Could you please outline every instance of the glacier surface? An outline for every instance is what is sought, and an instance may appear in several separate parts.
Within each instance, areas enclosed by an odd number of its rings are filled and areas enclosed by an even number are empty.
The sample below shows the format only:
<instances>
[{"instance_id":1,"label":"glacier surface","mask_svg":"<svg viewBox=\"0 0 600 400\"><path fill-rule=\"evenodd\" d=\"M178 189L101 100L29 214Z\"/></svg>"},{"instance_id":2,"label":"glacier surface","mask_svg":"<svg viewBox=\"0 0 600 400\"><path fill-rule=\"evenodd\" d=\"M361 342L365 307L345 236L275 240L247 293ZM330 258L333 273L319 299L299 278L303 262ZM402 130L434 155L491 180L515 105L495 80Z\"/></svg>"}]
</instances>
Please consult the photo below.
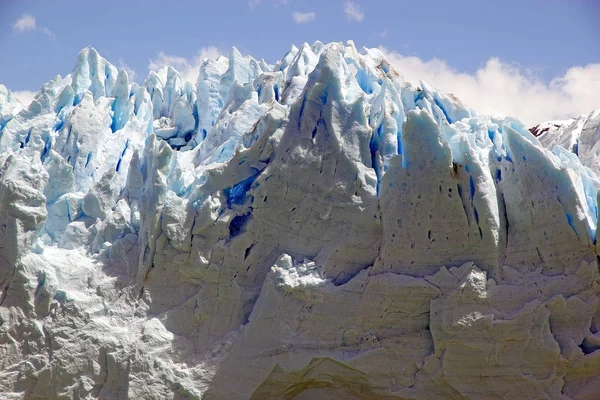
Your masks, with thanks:
<instances>
[{"instance_id":1,"label":"glacier surface","mask_svg":"<svg viewBox=\"0 0 600 400\"><path fill-rule=\"evenodd\" d=\"M408 84L377 49L356 49L352 42L294 46L273 66L232 49L230 56L203 62L196 82L186 82L173 67L152 71L141 86L90 48L81 51L71 74L48 81L26 109L0 84L0 399L480 399L597 399L600 392L600 257L596 234L598 215L600 113L539 128L539 139L517 120L487 117L424 83Z\"/></svg>"}]
</instances>

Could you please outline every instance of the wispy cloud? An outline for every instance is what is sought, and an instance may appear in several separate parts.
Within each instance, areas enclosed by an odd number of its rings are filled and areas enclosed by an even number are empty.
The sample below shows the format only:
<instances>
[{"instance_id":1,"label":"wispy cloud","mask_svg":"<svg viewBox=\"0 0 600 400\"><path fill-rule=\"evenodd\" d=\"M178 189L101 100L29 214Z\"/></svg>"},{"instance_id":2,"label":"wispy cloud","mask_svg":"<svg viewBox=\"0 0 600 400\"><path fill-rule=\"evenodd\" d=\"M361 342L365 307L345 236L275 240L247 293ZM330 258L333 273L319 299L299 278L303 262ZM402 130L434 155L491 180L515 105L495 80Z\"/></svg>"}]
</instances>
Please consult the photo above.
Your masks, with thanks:
<instances>
[{"instance_id":1,"label":"wispy cloud","mask_svg":"<svg viewBox=\"0 0 600 400\"><path fill-rule=\"evenodd\" d=\"M177 69L183 69L189 66L188 60L184 57L174 56L165 54L163 51L160 51L156 59L150 60L148 68L151 70L156 70L162 67L167 66L171 66Z\"/></svg>"},{"instance_id":2,"label":"wispy cloud","mask_svg":"<svg viewBox=\"0 0 600 400\"><path fill-rule=\"evenodd\" d=\"M379 33L379 36L382 38L386 38L389 32L389 29L386 27L383 31Z\"/></svg>"},{"instance_id":3,"label":"wispy cloud","mask_svg":"<svg viewBox=\"0 0 600 400\"><path fill-rule=\"evenodd\" d=\"M253 9L264 3L269 4L276 7L281 6L287 6L290 4L290 0L248 0L248 5L250 9Z\"/></svg>"},{"instance_id":4,"label":"wispy cloud","mask_svg":"<svg viewBox=\"0 0 600 400\"><path fill-rule=\"evenodd\" d=\"M293 12L292 15L293 19L296 23L301 24L306 23L312 21L316 18L316 13L314 12L300 13L302 12Z\"/></svg>"},{"instance_id":5,"label":"wispy cloud","mask_svg":"<svg viewBox=\"0 0 600 400\"><path fill-rule=\"evenodd\" d=\"M346 15L349 21L361 22L364 18L364 13L361 9L359 5L352 1L347 1L344 6L344 12Z\"/></svg>"},{"instance_id":6,"label":"wispy cloud","mask_svg":"<svg viewBox=\"0 0 600 400\"><path fill-rule=\"evenodd\" d=\"M150 60L148 67L151 70L156 70L165 66L171 66L180 72L184 80L188 81L195 84L198 77L199 69L203 62L207 59L216 59L223 54L217 47L209 46L201 49L193 60L189 60L184 57L165 54L163 51L159 52L158 56L155 60Z\"/></svg>"},{"instance_id":7,"label":"wispy cloud","mask_svg":"<svg viewBox=\"0 0 600 400\"><path fill-rule=\"evenodd\" d=\"M545 82L530 71L519 66L505 62L497 58L491 58L480 68L472 74L459 72L443 60L435 59L426 61L414 56L405 56L396 52L381 48L389 60L403 75L406 81L416 84L421 80L448 93L452 93L481 114L487 114L517 117L525 123L531 125L549 120L564 119L588 113L600 104L600 63L571 67L561 76L556 76L549 82Z\"/></svg>"},{"instance_id":8,"label":"wispy cloud","mask_svg":"<svg viewBox=\"0 0 600 400\"><path fill-rule=\"evenodd\" d=\"M37 30L43 33L52 39L55 39L56 37L54 33L46 27L38 26L35 18L31 14L25 13L13 24L13 31L17 33L23 33L27 31L33 31Z\"/></svg>"},{"instance_id":9,"label":"wispy cloud","mask_svg":"<svg viewBox=\"0 0 600 400\"><path fill-rule=\"evenodd\" d=\"M49 29L44 27L40 27L41 31L51 39L56 39L56 35L50 30Z\"/></svg>"},{"instance_id":10,"label":"wispy cloud","mask_svg":"<svg viewBox=\"0 0 600 400\"><path fill-rule=\"evenodd\" d=\"M248 0L248 4L251 9L257 7L263 1L261 0Z\"/></svg>"},{"instance_id":11,"label":"wispy cloud","mask_svg":"<svg viewBox=\"0 0 600 400\"><path fill-rule=\"evenodd\" d=\"M34 17L32 15L25 13L15 22L13 26L13 30L19 33L21 33L30 30L35 30L36 28L36 21Z\"/></svg>"}]
</instances>

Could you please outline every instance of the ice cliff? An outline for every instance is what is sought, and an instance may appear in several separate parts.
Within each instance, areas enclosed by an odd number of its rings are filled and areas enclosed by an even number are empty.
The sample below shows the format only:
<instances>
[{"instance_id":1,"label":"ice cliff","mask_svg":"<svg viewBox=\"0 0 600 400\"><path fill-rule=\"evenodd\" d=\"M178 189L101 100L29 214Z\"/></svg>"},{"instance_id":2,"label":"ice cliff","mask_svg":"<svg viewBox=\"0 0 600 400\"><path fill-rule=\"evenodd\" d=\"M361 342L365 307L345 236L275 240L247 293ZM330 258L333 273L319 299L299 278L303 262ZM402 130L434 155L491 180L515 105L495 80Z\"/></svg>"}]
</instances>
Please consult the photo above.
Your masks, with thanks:
<instances>
[{"instance_id":1,"label":"ice cliff","mask_svg":"<svg viewBox=\"0 0 600 400\"><path fill-rule=\"evenodd\" d=\"M151 72L140 86L89 47L81 51L71 74L48 81L26 109L0 85L0 399L15 399L599 399L600 387L600 285L597 231L599 180L597 174L598 113L537 138L517 120L482 117L453 97L422 83L406 83L377 49L357 50L353 43L316 44L293 48L272 66L237 52L203 64L196 82L186 82L173 67Z\"/></svg>"}]
</instances>

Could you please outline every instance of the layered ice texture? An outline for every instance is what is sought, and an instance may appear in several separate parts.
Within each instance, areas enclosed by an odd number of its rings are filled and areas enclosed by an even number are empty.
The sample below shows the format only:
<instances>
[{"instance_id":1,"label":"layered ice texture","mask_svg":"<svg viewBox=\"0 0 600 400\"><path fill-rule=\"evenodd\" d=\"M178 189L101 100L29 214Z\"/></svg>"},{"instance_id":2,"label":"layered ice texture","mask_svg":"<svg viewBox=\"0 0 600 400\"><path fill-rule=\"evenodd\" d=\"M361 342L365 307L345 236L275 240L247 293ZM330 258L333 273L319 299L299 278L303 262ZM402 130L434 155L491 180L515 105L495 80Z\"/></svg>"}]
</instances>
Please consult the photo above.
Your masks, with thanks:
<instances>
[{"instance_id":1,"label":"layered ice texture","mask_svg":"<svg viewBox=\"0 0 600 400\"><path fill-rule=\"evenodd\" d=\"M173 67L152 72L140 86L90 48L83 49L71 74L48 81L26 109L0 85L0 398L9 399L508 399L597 399L600 392L600 285L597 231L599 180L597 176L598 112L572 128L555 130L537 138L517 120L481 116L455 98L424 84L408 84L377 49L357 50L353 43L318 43L293 48L272 66L232 50L231 54L202 64L197 82L186 82Z\"/></svg>"}]
</instances>

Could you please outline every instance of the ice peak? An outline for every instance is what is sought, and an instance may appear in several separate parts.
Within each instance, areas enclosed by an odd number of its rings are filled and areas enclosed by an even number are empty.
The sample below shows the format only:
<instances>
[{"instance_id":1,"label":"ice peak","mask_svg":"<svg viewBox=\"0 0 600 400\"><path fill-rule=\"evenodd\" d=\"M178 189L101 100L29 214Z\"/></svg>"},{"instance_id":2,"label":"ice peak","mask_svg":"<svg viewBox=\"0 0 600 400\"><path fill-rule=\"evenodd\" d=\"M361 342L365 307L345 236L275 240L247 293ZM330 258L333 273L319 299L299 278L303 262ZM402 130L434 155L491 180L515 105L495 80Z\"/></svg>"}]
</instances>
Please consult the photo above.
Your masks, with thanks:
<instances>
[{"instance_id":1,"label":"ice peak","mask_svg":"<svg viewBox=\"0 0 600 400\"><path fill-rule=\"evenodd\" d=\"M291 81L293 77L302 76L307 76L309 72L313 70L318 62L318 58L307 43L304 43L297 52L290 64L287 68L286 73L286 80Z\"/></svg>"},{"instance_id":2,"label":"ice peak","mask_svg":"<svg viewBox=\"0 0 600 400\"><path fill-rule=\"evenodd\" d=\"M4 85L0 84L0 134L3 127L16 115L23 109L23 105L14 96L10 90Z\"/></svg>"},{"instance_id":3,"label":"ice peak","mask_svg":"<svg viewBox=\"0 0 600 400\"><path fill-rule=\"evenodd\" d=\"M118 72L117 68L101 57L97 51L92 47L88 46L79 53L76 64L71 73L73 84L73 89L76 95L75 100L77 104L81 99L87 90L90 90L95 100L101 97L111 96Z\"/></svg>"},{"instance_id":4,"label":"ice peak","mask_svg":"<svg viewBox=\"0 0 600 400\"><path fill-rule=\"evenodd\" d=\"M250 61L254 59L249 57L247 58L240 53L236 47L232 47L229 57L229 69L226 73L227 76L231 76L232 81L236 81L242 85L251 81L252 79L252 75L250 67Z\"/></svg>"},{"instance_id":5,"label":"ice peak","mask_svg":"<svg viewBox=\"0 0 600 400\"><path fill-rule=\"evenodd\" d=\"M311 49L315 54L320 52L321 50L324 46L323 42L317 40L311 45Z\"/></svg>"},{"instance_id":6,"label":"ice peak","mask_svg":"<svg viewBox=\"0 0 600 400\"><path fill-rule=\"evenodd\" d=\"M127 98L129 94L129 78L127 72L123 69L119 69L115 85L113 91L113 97L120 98Z\"/></svg>"}]
</instances>

